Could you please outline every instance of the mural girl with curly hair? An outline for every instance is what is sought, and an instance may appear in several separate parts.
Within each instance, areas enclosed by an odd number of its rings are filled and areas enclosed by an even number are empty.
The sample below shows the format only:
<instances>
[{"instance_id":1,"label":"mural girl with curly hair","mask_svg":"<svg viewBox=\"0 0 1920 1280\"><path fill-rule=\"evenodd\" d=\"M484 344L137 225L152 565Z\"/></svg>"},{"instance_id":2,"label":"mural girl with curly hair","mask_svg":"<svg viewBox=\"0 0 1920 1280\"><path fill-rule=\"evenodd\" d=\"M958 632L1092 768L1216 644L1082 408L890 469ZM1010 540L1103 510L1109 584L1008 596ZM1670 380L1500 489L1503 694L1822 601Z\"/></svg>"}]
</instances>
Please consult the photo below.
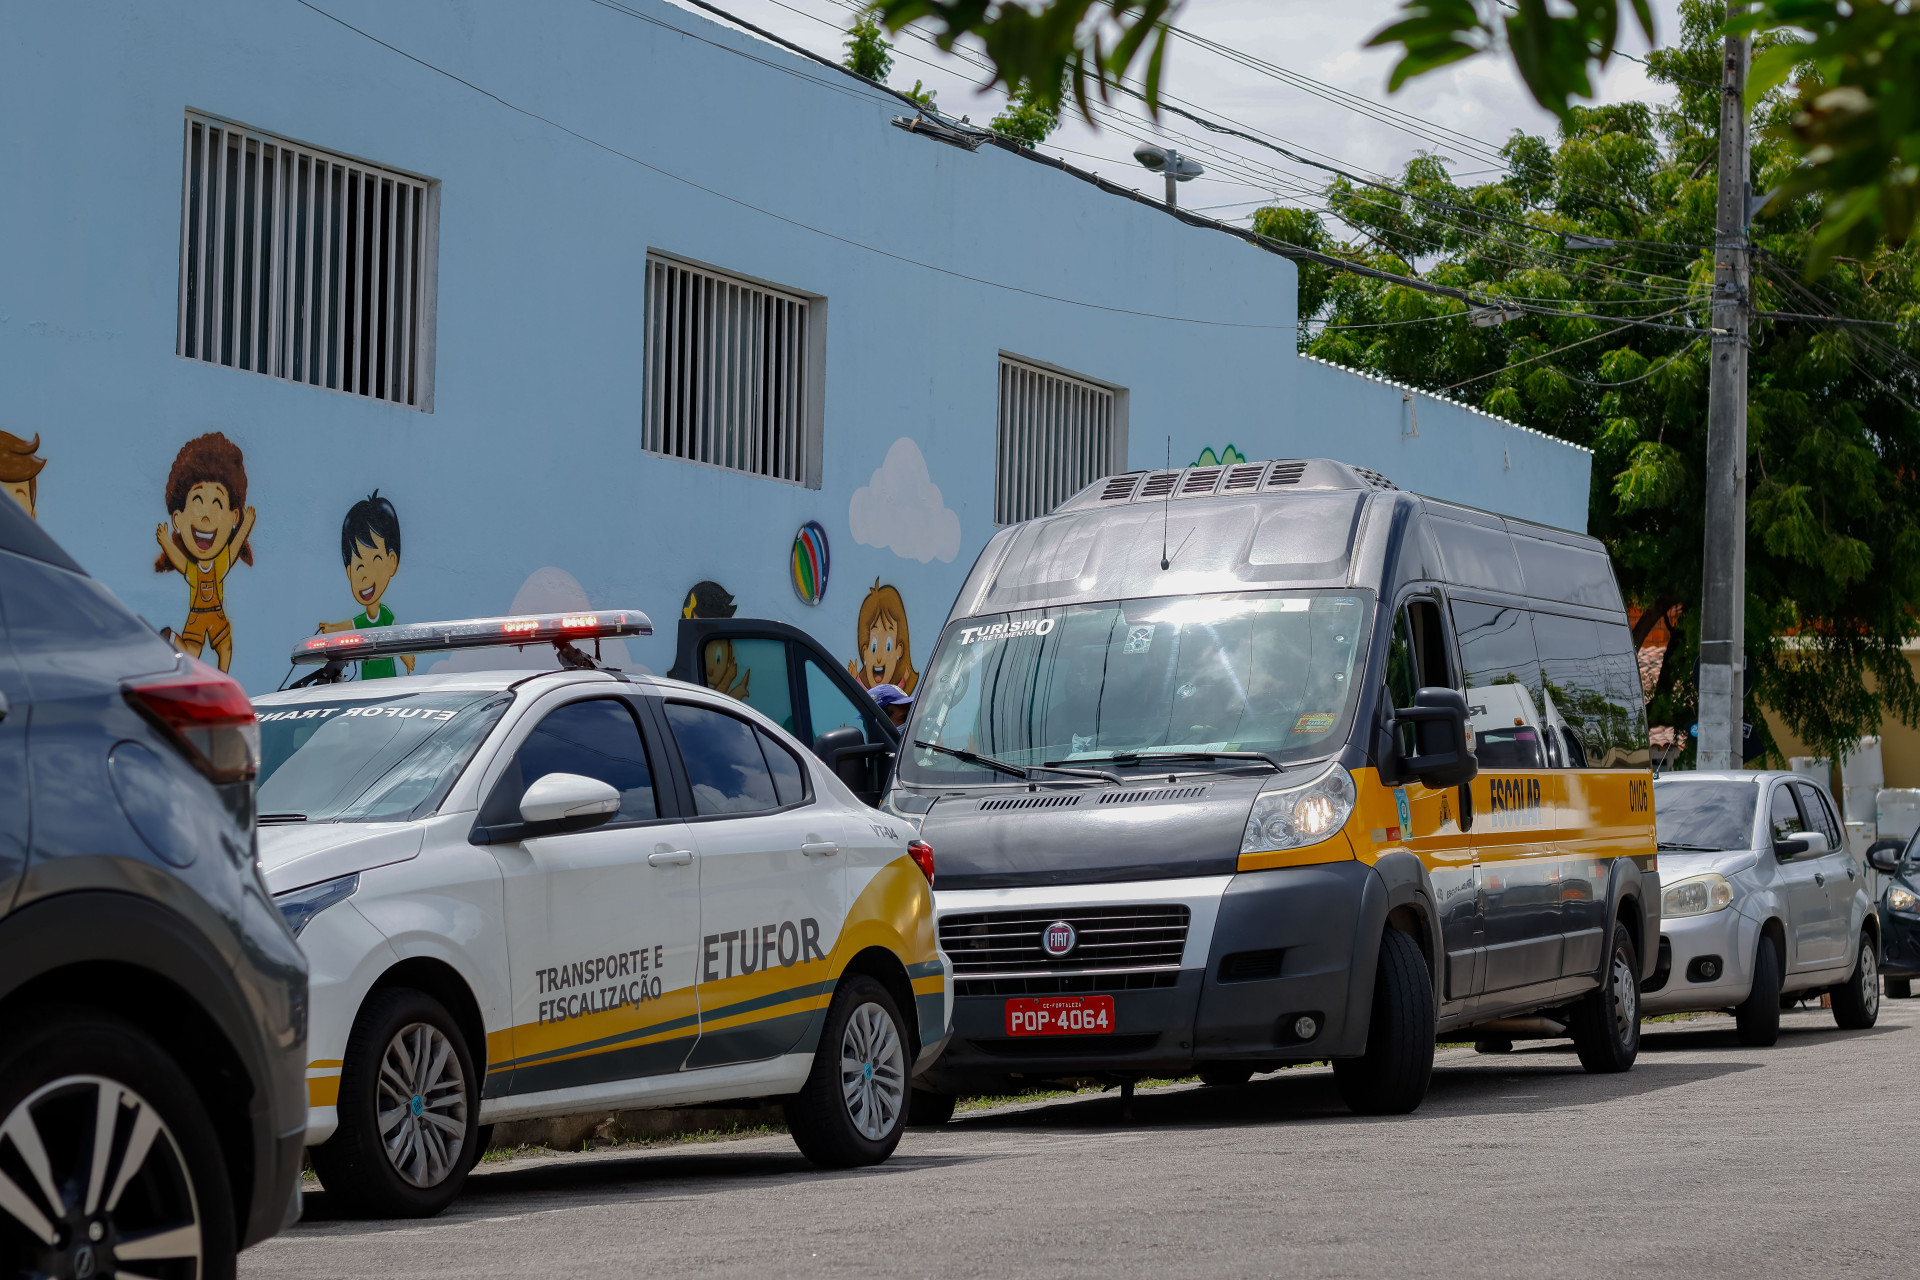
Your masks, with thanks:
<instances>
[{"instance_id":1,"label":"mural girl with curly hair","mask_svg":"<svg viewBox=\"0 0 1920 1280\"><path fill-rule=\"evenodd\" d=\"M247 479L242 451L220 432L210 432L188 441L177 453L163 491L171 522L158 525L155 535L162 551L153 564L156 572L176 571L186 579L189 590L188 618L174 639L185 652L198 658L209 643L214 649L220 670L229 671L232 655L231 626L224 610L224 581L235 559L254 564L249 540L257 515L246 503Z\"/></svg>"},{"instance_id":2,"label":"mural girl with curly hair","mask_svg":"<svg viewBox=\"0 0 1920 1280\"><path fill-rule=\"evenodd\" d=\"M876 580L859 608L856 635L861 650L848 664L849 673L867 689L882 684L891 684L911 694L919 676L913 666L910 649L910 635L905 605L897 589Z\"/></svg>"}]
</instances>

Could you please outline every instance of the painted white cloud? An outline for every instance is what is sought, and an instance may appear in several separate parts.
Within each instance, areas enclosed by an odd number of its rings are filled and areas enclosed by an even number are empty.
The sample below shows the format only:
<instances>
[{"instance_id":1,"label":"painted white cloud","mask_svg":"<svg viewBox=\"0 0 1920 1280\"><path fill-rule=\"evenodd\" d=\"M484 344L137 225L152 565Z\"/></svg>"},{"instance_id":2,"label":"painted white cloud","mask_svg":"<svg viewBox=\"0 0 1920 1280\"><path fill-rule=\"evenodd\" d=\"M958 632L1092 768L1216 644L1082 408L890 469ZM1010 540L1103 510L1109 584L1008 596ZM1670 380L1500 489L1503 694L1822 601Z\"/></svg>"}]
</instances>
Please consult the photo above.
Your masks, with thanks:
<instances>
[{"instance_id":1,"label":"painted white cloud","mask_svg":"<svg viewBox=\"0 0 1920 1280\"><path fill-rule=\"evenodd\" d=\"M849 504L849 524L856 543L892 550L897 556L926 563L935 559L951 563L959 553L961 534L958 515L944 504L941 490L931 479L924 455L912 439L903 437L893 443L881 467L873 473L867 485L856 490Z\"/></svg>"},{"instance_id":2,"label":"painted white cloud","mask_svg":"<svg viewBox=\"0 0 1920 1280\"><path fill-rule=\"evenodd\" d=\"M546 613L576 613L592 610L584 587L568 572L552 565L535 570L522 584L506 612L510 615ZM504 646L458 651L423 668L423 673L444 674L501 670L558 670L558 659L550 643L519 649ZM625 641L615 638L601 641L600 653L605 664L644 674L646 669L631 662Z\"/></svg>"}]
</instances>

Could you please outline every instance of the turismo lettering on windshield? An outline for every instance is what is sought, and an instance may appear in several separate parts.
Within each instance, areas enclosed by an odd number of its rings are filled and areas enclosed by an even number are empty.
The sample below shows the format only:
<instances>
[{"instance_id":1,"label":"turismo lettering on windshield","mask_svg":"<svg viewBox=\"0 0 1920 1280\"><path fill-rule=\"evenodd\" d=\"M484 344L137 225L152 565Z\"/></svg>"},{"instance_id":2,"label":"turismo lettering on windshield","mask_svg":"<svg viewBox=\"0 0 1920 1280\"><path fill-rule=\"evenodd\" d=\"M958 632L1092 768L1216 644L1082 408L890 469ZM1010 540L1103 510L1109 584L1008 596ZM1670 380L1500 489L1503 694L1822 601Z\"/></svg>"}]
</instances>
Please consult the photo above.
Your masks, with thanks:
<instances>
[{"instance_id":1,"label":"turismo lettering on windshield","mask_svg":"<svg viewBox=\"0 0 1920 1280\"><path fill-rule=\"evenodd\" d=\"M981 627L963 628L960 634L960 643L966 645L986 641L995 641L1027 636L1045 636L1052 632L1056 624L1056 618L1043 618L991 624Z\"/></svg>"}]
</instances>

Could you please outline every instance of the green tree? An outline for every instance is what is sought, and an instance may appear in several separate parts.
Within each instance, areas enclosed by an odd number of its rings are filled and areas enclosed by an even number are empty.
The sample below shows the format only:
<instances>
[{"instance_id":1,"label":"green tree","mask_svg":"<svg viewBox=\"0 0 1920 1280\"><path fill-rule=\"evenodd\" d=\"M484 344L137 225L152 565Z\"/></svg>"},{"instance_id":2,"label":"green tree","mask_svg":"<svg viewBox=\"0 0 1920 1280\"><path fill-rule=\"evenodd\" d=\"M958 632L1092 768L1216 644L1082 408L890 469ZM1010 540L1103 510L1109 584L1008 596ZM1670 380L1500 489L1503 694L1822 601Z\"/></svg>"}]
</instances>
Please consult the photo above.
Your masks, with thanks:
<instances>
[{"instance_id":1,"label":"green tree","mask_svg":"<svg viewBox=\"0 0 1920 1280\"><path fill-rule=\"evenodd\" d=\"M893 66L892 45L884 38L882 26L874 10L867 10L849 30L844 46L848 54L842 64L857 73L884 85ZM924 108L936 107L936 91L925 88L917 78L911 90L902 91Z\"/></svg>"},{"instance_id":2,"label":"green tree","mask_svg":"<svg viewBox=\"0 0 1920 1280\"><path fill-rule=\"evenodd\" d=\"M1458 187L1433 157L1416 157L1393 192L1338 181L1326 190L1327 205L1353 233L1337 241L1314 214L1281 206L1260 211L1254 225L1269 235L1376 267L1561 314L1508 313L1505 322L1476 327L1465 303L1321 267L1301 274L1302 351L1424 387L1593 450L1590 528L1609 545L1628 600L1677 623L1651 709L1654 724L1691 726L1699 596L1718 115L1719 5L1686 0L1679 45L1651 57L1653 78L1673 88L1670 102L1569 109L1556 143L1516 133L1506 148L1508 173L1497 181ZM1889 715L1920 725L1920 689L1899 646L1915 630L1920 591L1920 299L1916 247L1872 247L1864 256L1839 258L1817 293L1799 282L1823 212L1816 194L1783 200L1756 225L1755 323L1750 367L1747 645L1758 666L1757 696L1817 751L1833 752ZM1783 184L1799 163L1781 128L1796 104L1777 91L1756 105L1755 187ZM1767 313L1838 313L1890 322L1878 329L1799 320ZM1596 316L1642 319L1643 325L1596 321Z\"/></svg>"},{"instance_id":3,"label":"green tree","mask_svg":"<svg viewBox=\"0 0 1920 1280\"><path fill-rule=\"evenodd\" d=\"M868 11L849 29L844 46L848 54L842 64L859 74L884 85L893 66L892 45L884 38L881 25L873 11Z\"/></svg>"},{"instance_id":4,"label":"green tree","mask_svg":"<svg viewBox=\"0 0 1920 1280\"><path fill-rule=\"evenodd\" d=\"M1813 193L1822 197L1824 221L1803 257L1809 274L1821 274L1834 253L1864 254L1877 238L1902 245L1920 223L1920 9L1908 0L1764 0L1736 19L1735 28L1787 35L1790 45L1755 63L1750 100L1756 102L1794 76L1793 109L1774 113L1773 132L1805 165L1785 175L1782 200ZM921 20L935 26L935 42L948 51L963 37L974 37L992 64L993 84L1056 86L1037 95L1042 106L1057 107L1070 93L1082 115L1091 118L1090 95L1107 100L1115 83L1136 74L1149 107L1156 113L1174 0L877 0L876 12L891 31ZM1404 51L1391 76L1391 87L1464 59L1489 54L1508 56L1535 100L1565 119L1593 90L1594 72L1609 63L1630 20L1653 42L1657 32L1646 0L1406 0L1398 18L1371 38L1368 47L1398 45ZM1720 80L1718 60L1704 70L1711 84Z\"/></svg>"},{"instance_id":5,"label":"green tree","mask_svg":"<svg viewBox=\"0 0 1920 1280\"><path fill-rule=\"evenodd\" d=\"M1060 124L1060 107L1057 93L1051 103L1029 83L1022 83L1010 94L1006 108L991 120L989 127L998 133L1022 142L1029 146L1036 146L1045 141Z\"/></svg>"}]
</instances>

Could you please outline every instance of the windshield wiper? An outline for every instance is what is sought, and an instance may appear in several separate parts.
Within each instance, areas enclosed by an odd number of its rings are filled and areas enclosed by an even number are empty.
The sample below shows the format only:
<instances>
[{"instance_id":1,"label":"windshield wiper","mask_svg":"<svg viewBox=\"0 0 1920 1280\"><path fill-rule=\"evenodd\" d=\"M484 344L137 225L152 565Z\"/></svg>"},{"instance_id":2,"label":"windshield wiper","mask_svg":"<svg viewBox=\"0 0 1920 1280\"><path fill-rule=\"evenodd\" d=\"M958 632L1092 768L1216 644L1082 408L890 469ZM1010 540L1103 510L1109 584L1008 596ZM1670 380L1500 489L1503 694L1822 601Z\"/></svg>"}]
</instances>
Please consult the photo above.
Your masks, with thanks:
<instances>
[{"instance_id":1,"label":"windshield wiper","mask_svg":"<svg viewBox=\"0 0 1920 1280\"><path fill-rule=\"evenodd\" d=\"M1657 842L1657 848L1664 850L1710 852L1725 852L1730 851L1719 847L1677 842Z\"/></svg>"},{"instance_id":2,"label":"windshield wiper","mask_svg":"<svg viewBox=\"0 0 1920 1280\"><path fill-rule=\"evenodd\" d=\"M308 814L296 812L270 812L256 815L256 824L263 824L299 823L308 821Z\"/></svg>"},{"instance_id":3,"label":"windshield wiper","mask_svg":"<svg viewBox=\"0 0 1920 1280\"><path fill-rule=\"evenodd\" d=\"M1060 767L1052 764L1021 766L986 755L922 740L915 740L915 746L949 755L964 762L977 765L1029 781L1034 770L1041 769L1051 772L1097 779L1123 786L1124 780L1117 775L1105 770Z\"/></svg>"},{"instance_id":4,"label":"windshield wiper","mask_svg":"<svg viewBox=\"0 0 1920 1280\"><path fill-rule=\"evenodd\" d=\"M1048 762L1050 768L1055 764L1082 763L1095 760L1112 762L1123 765L1143 765L1166 761L1197 760L1223 760L1265 764L1278 772L1285 772L1284 767L1270 755L1256 751L1232 751L1182 750L1167 752L1123 752L1093 757L1083 757L1072 761Z\"/></svg>"}]
</instances>

